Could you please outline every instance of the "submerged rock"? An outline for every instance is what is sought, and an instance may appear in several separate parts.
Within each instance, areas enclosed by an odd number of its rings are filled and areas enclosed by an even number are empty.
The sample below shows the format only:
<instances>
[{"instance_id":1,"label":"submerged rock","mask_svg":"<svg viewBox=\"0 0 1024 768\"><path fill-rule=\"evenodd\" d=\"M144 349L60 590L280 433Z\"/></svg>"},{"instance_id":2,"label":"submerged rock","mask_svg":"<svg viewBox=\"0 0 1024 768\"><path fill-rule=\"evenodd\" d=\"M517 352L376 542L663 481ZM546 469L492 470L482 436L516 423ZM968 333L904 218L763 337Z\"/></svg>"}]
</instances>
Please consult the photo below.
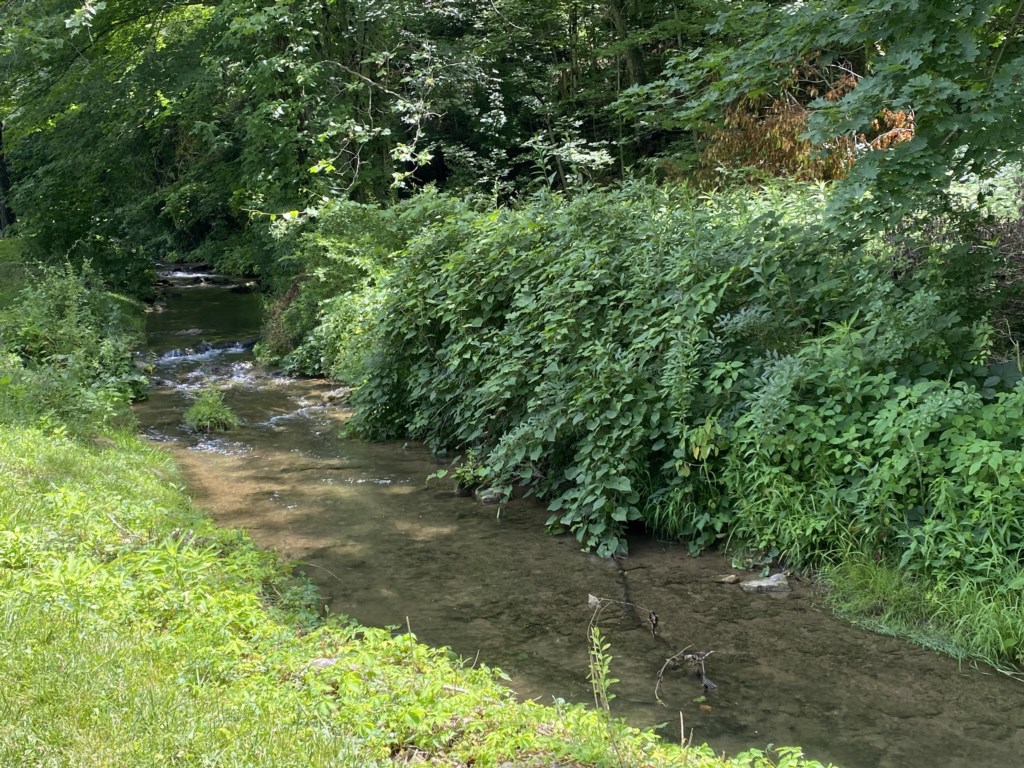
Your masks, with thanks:
<instances>
[{"instance_id":1,"label":"submerged rock","mask_svg":"<svg viewBox=\"0 0 1024 768\"><path fill-rule=\"evenodd\" d=\"M352 390L350 387L345 386L326 392L321 395L321 400L325 405L329 405L344 401L350 397Z\"/></svg>"},{"instance_id":2,"label":"submerged rock","mask_svg":"<svg viewBox=\"0 0 1024 768\"><path fill-rule=\"evenodd\" d=\"M768 593L789 592L791 589L785 574L780 572L766 578L748 580L741 583L740 586L745 592L752 593Z\"/></svg>"},{"instance_id":3,"label":"submerged rock","mask_svg":"<svg viewBox=\"0 0 1024 768\"><path fill-rule=\"evenodd\" d=\"M475 491L475 496L478 502L482 504L500 504L504 499L504 493L498 489L488 488Z\"/></svg>"}]
</instances>

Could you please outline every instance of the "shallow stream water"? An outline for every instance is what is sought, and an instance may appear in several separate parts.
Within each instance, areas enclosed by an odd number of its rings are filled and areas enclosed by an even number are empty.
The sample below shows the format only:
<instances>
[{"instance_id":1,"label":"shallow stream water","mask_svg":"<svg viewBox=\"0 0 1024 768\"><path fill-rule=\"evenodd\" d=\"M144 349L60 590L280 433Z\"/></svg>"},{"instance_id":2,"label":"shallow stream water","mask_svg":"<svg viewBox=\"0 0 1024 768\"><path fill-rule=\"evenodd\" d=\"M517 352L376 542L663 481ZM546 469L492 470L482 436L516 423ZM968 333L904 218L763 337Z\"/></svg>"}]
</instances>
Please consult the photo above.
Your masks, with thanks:
<instances>
[{"instance_id":1,"label":"shallow stream water","mask_svg":"<svg viewBox=\"0 0 1024 768\"><path fill-rule=\"evenodd\" d=\"M588 596L606 599L597 621L612 647L613 712L642 727L660 724L666 740L685 736L730 753L771 744L801 744L808 756L849 768L1007 767L1024 766L1024 684L987 669L963 668L950 658L844 624L830 615L813 585L792 579L793 591L781 598L747 594L714 578L736 572L721 556L688 557L685 548L642 539L631 541L629 557L616 563L579 552L574 539L544 533L545 509L523 500L498 508L455 496L449 485L424 482L442 464L420 445L342 440L338 433L348 414L335 384L286 378L253 363L249 348L259 329L258 299L192 275L177 275L164 293L163 311L150 314L147 340L157 385L136 412L144 433L174 450L196 502L210 510L220 524L248 530L256 542L294 561L320 586L328 610L352 616L364 624L410 628L424 643L449 646L463 657L503 669L521 698L593 701L587 677L587 631L595 613ZM181 416L199 387L219 387L245 425L219 438L192 436L181 428ZM665 669L659 690L657 678L668 657L684 649L709 652L705 672L718 686L705 694L698 676L684 666ZM647 614L658 613L657 634L652 633Z\"/></svg>"}]
</instances>

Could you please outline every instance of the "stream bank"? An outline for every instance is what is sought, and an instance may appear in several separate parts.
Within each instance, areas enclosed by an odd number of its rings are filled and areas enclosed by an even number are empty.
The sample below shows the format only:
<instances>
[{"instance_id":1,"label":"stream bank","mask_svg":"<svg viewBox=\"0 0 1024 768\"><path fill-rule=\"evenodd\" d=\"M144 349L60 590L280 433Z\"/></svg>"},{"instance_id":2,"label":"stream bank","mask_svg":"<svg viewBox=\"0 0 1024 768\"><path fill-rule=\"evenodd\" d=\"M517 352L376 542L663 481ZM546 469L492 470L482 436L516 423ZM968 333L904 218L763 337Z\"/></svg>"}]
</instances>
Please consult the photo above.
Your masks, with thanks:
<instances>
[{"instance_id":1,"label":"stream bank","mask_svg":"<svg viewBox=\"0 0 1024 768\"><path fill-rule=\"evenodd\" d=\"M953 659L847 625L830 615L811 584L797 582L782 598L748 593L714 579L733 572L728 560L711 554L691 559L683 547L635 539L627 559L617 563L580 553L574 539L544 534L545 509L522 500L497 508L454 496L447 487L425 485L424 478L441 465L423 447L409 443L371 444L338 437L347 415L329 382L287 379L254 363L246 343L259 332L258 302L227 287L194 282L167 289L165 311L150 315L149 346L159 387L136 410L145 434L168 445L184 469L193 497L224 525L247 529L256 542L296 562L320 586L327 609L375 626L410 627L420 640L506 671L519 696L549 702L553 696L584 702L592 699L587 673L587 628L594 613L587 596L629 601L658 615L657 634L645 623L646 613L612 604L602 612L600 626L612 648L613 712L642 727L664 723L666 739L680 738L680 711L687 736L728 752L775 743L800 743L809 757L846 766L933 766L939 754L943 766L1014 766L1024 751L1024 685L992 672L959 667ZM245 424L226 436L207 438L181 431L181 414L199 387L218 387ZM705 693L697 676L684 669L667 669L657 700L654 687L666 658L687 647L710 652L706 672L718 687Z\"/></svg>"}]
</instances>

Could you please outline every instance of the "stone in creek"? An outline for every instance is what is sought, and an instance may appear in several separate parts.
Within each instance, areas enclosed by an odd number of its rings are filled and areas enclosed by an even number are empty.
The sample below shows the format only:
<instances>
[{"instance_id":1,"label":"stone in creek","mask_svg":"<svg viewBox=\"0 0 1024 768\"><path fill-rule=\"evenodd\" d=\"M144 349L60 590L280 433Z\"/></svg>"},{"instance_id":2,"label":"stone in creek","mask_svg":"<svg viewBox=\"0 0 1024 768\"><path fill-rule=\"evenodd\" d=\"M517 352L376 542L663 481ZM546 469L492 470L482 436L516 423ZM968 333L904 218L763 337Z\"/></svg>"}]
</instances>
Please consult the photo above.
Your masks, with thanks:
<instances>
[{"instance_id":1,"label":"stone in creek","mask_svg":"<svg viewBox=\"0 0 1024 768\"><path fill-rule=\"evenodd\" d=\"M478 502L484 504L498 504L502 502L504 498L504 494L500 491L496 489L491 488L489 489L485 489L477 490L475 495Z\"/></svg>"},{"instance_id":2,"label":"stone in creek","mask_svg":"<svg viewBox=\"0 0 1024 768\"><path fill-rule=\"evenodd\" d=\"M789 592L791 589L785 574L780 572L773 575L767 578L747 580L740 584L741 589L749 593L756 593Z\"/></svg>"},{"instance_id":3,"label":"stone in creek","mask_svg":"<svg viewBox=\"0 0 1024 768\"><path fill-rule=\"evenodd\" d=\"M735 584L741 581L740 577L734 574L730 574L726 575L721 575L715 577L711 580L718 583L729 584Z\"/></svg>"},{"instance_id":4,"label":"stone in creek","mask_svg":"<svg viewBox=\"0 0 1024 768\"><path fill-rule=\"evenodd\" d=\"M321 395L321 399L324 404L333 404L348 399L352 393L352 389L349 387L342 387L326 392Z\"/></svg>"}]
</instances>

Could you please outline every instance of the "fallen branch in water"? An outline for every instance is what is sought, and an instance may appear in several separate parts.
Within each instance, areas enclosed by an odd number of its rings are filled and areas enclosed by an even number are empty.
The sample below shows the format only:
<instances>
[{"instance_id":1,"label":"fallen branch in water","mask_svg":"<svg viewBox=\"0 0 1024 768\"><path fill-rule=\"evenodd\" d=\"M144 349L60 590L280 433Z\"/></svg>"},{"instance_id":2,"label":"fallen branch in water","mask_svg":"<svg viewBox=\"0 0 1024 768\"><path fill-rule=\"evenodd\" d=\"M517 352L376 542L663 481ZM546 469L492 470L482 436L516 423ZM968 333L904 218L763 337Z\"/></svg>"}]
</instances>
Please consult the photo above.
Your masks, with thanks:
<instances>
[{"instance_id":1,"label":"fallen branch in water","mask_svg":"<svg viewBox=\"0 0 1024 768\"><path fill-rule=\"evenodd\" d=\"M705 693L718 688L717 684L706 675L706 660L714 651L690 651L692 644L687 646L666 659L658 672L654 694L658 703L666 706L661 697L664 675L668 668L678 668L681 662L690 665L700 679ZM588 605L594 610L588 628L588 638L592 638L604 610L610 605L619 605L627 607L639 618L643 613L647 613L647 623L653 638L665 640L657 634L659 622L658 616L654 610L630 602L604 598L588 594Z\"/></svg>"},{"instance_id":2,"label":"fallen branch in water","mask_svg":"<svg viewBox=\"0 0 1024 768\"><path fill-rule=\"evenodd\" d=\"M596 626L601 614L608 605L620 605L629 608L637 616L638 622L640 614L646 613L647 617L646 622L653 637L657 638L658 617L655 610L629 602L598 597L592 594L588 594L588 604L594 611L587 630L591 630Z\"/></svg>"},{"instance_id":3,"label":"fallen branch in water","mask_svg":"<svg viewBox=\"0 0 1024 768\"><path fill-rule=\"evenodd\" d=\"M690 646L688 646L672 656L667 658L658 673L655 691L655 698L661 705L665 706L660 694L666 668L678 668L680 660L689 664L694 668L700 678L705 692L717 689L717 684L706 676L706 659L715 651L695 651L687 654Z\"/></svg>"}]
</instances>

